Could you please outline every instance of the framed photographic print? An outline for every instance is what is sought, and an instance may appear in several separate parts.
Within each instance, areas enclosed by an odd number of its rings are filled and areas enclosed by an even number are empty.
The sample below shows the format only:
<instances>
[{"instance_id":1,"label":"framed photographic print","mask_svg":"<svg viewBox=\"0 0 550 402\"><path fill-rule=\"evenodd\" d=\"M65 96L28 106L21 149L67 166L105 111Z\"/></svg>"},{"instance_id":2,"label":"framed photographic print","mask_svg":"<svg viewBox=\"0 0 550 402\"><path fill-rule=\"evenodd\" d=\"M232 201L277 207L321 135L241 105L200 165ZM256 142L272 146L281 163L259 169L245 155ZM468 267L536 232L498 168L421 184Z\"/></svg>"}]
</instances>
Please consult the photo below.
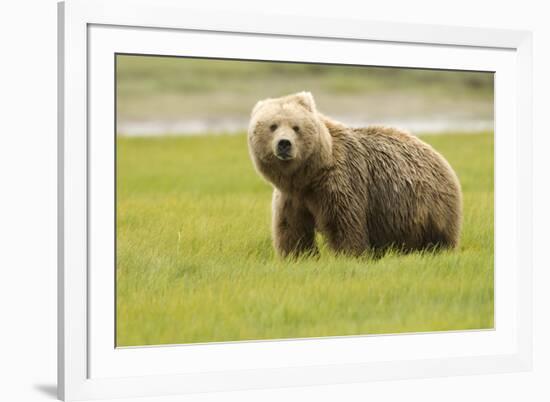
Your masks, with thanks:
<instances>
[{"instance_id":1,"label":"framed photographic print","mask_svg":"<svg viewBox=\"0 0 550 402\"><path fill-rule=\"evenodd\" d=\"M218 15L185 8L179 1L100 1L68 0L59 5L59 397L65 400L166 395L170 394L528 370L531 366L531 38L530 32L261 15Z\"/></svg>"}]
</instances>

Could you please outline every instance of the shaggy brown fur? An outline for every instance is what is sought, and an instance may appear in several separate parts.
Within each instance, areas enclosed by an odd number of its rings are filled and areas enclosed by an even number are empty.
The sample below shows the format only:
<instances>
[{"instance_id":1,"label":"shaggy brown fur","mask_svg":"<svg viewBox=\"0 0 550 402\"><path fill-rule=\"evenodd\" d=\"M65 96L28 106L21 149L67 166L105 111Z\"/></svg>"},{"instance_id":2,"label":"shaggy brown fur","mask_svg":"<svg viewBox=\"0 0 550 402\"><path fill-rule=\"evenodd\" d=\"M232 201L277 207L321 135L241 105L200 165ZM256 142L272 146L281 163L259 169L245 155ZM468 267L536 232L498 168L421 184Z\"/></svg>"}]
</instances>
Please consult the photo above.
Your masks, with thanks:
<instances>
[{"instance_id":1,"label":"shaggy brown fur","mask_svg":"<svg viewBox=\"0 0 550 402\"><path fill-rule=\"evenodd\" d=\"M282 256L316 252L315 231L322 233L335 251L358 256L366 251L380 252L392 247L405 251L442 247L454 247L458 244L461 224L462 206L460 184L453 170L444 158L430 146L413 136L393 128L378 126L355 129L329 119L318 112L311 94L304 92L280 98L261 101L253 109L248 136L250 154L258 172L275 187L273 195L273 233L274 245L278 253Z\"/></svg>"}]
</instances>

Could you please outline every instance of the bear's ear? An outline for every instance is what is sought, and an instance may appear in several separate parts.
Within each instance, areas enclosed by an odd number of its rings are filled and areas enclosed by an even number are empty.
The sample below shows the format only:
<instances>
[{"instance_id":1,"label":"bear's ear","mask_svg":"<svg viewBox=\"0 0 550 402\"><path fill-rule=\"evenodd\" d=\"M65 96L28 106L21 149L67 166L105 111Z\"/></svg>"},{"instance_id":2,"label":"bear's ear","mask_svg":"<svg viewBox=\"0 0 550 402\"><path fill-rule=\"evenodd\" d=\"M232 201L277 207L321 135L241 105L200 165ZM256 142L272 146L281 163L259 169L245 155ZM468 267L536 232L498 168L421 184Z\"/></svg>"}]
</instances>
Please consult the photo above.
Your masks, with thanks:
<instances>
[{"instance_id":1,"label":"bear's ear","mask_svg":"<svg viewBox=\"0 0 550 402\"><path fill-rule=\"evenodd\" d=\"M305 91L295 94L294 97L297 102L307 110L311 112L316 112L316 107L315 102L313 96L310 92Z\"/></svg>"},{"instance_id":2,"label":"bear's ear","mask_svg":"<svg viewBox=\"0 0 550 402\"><path fill-rule=\"evenodd\" d=\"M272 100L269 98L267 99L261 100L256 103L252 110L252 111L251 115L253 116L258 110L270 100Z\"/></svg>"}]
</instances>

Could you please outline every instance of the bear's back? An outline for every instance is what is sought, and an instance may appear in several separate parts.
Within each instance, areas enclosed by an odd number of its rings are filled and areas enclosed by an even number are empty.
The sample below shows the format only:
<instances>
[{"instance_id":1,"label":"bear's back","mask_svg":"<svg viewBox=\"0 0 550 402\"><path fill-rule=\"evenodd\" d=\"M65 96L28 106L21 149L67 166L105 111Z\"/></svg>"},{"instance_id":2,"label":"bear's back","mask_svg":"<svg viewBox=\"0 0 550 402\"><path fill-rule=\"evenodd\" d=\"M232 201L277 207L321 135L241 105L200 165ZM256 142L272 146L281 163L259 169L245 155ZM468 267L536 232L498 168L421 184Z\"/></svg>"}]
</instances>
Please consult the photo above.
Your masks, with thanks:
<instances>
[{"instance_id":1,"label":"bear's back","mask_svg":"<svg viewBox=\"0 0 550 402\"><path fill-rule=\"evenodd\" d=\"M357 181L365 187L366 217L371 245L377 248L385 248L395 244L396 239L400 239L403 247L415 249L425 245L426 239L433 244L454 242L458 239L461 214L461 196L459 182L454 172L446 160L429 145L412 135L395 128L383 126L371 126L364 128L350 129L345 137L335 138L337 142L343 141L354 146L346 146L347 166L362 166L358 171ZM451 235L447 232L449 227L453 227Z\"/></svg>"}]
</instances>

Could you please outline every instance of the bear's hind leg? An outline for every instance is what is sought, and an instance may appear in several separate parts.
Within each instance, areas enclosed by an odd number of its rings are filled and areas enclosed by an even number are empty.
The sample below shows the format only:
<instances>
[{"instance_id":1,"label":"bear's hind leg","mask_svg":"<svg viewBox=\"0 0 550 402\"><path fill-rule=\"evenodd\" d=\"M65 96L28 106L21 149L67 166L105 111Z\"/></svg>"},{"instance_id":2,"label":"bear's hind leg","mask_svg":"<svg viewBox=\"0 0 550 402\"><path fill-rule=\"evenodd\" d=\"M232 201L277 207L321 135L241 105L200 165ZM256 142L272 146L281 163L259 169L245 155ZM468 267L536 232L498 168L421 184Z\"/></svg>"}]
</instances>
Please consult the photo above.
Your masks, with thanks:
<instances>
[{"instance_id":1,"label":"bear's hind leg","mask_svg":"<svg viewBox=\"0 0 550 402\"><path fill-rule=\"evenodd\" d=\"M429 222L424 231L423 239L420 245L419 249L437 250L452 249L457 248L460 229L459 219L449 219L443 224L439 223L444 219L436 220L432 218Z\"/></svg>"}]
</instances>

